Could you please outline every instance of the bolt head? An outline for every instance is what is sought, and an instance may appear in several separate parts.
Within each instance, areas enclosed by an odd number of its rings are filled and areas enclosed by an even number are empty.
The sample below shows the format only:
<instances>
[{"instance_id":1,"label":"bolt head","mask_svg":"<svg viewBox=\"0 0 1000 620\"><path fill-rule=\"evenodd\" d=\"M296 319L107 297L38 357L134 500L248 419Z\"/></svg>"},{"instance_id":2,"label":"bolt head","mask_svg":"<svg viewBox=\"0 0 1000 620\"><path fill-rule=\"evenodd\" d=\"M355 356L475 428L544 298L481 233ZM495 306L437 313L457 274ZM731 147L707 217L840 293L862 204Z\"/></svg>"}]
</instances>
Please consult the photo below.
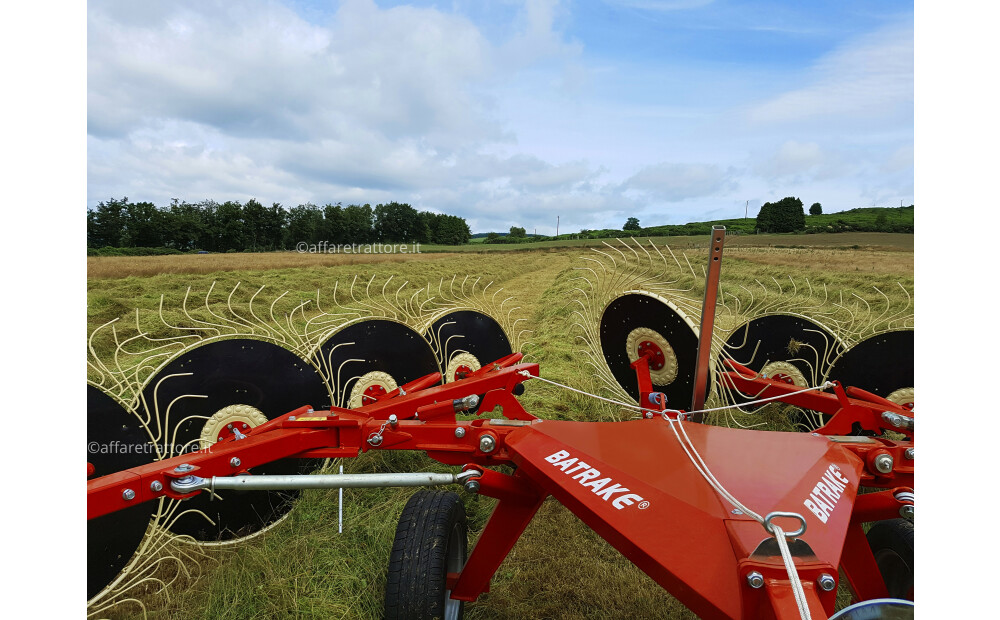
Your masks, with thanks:
<instances>
[{"instance_id":1,"label":"bolt head","mask_svg":"<svg viewBox=\"0 0 1000 620\"><path fill-rule=\"evenodd\" d=\"M879 473L886 474L891 473L893 468L893 457L889 454L882 454L874 459L874 467Z\"/></svg>"},{"instance_id":2,"label":"bolt head","mask_svg":"<svg viewBox=\"0 0 1000 620\"><path fill-rule=\"evenodd\" d=\"M122 495L123 499L127 501L132 501L135 497L135 492L131 489L125 489Z\"/></svg>"},{"instance_id":3,"label":"bolt head","mask_svg":"<svg viewBox=\"0 0 1000 620\"><path fill-rule=\"evenodd\" d=\"M388 419L388 422L393 426L397 425L398 421L398 417L394 414L391 414Z\"/></svg>"},{"instance_id":4,"label":"bolt head","mask_svg":"<svg viewBox=\"0 0 1000 620\"><path fill-rule=\"evenodd\" d=\"M901 506L899 512L900 516L910 521L914 520L914 505L905 505Z\"/></svg>"},{"instance_id":5,"label":"bolt head","mask_svg":"<svg viewBox=\"0 0 1000 620\"><path fill-rule=\"evenodd\" d=\"M290 421L294 421L296 420L296 416L289 416L288 420Z\"/></svg>"},{"instance_id":6,"label":"bolt head","mask_svg":"<svg viewBox=\"0 0 1000 620\"><path fill-rule=\"evenodd\" d=\"M153 481L150 486L151 491L154 492L158 492L162 491L163 487L162 483L159 481Z\"/></svg>"},{"instance_id":7,"label":"bolt head","mask_svg":"<svg viewBox=\"0 0 1000 620\"><path fill-rule=\"evenodd\" d=\"M249 428L248 427L248 426L245 422L243 425L242 423L242 428L245 429Z\"/></svg>"},{"instance_id":8,"label":"bolt head","mask_svg":"<svg viewBox=\"0 0 1000 620\"><path fill-rule=\"evenodd\" d=\"M465 436L466 432L465 428L459 427L455 429L454 433L457 438L461 438Z\"/></svg>"},{"instance_id":9,"label":"bolt head","mask_svg":"<svg viewBox=\"0 0 1000 620\"><path fill-rule=\"evenodd\" d=\"M192 465L184 463L186 464L181 464L176 467L174 471L180 473L192 471L194 468Z\"/></svg>"},{"instance_id":10,"label":"bolt head","mask_svg":"<svg viewBox=\"0 0 1000 620\"><path fill-rule=\"evenodd\" d=\"M308 408L307 411L307 413L314 413L314 409L312 408Z\"/></svg>"},{"instance_id":11,"label":"bolt head","mask_svg":"<svg viewBox=\"0 0 1000 620\"><path fill-rule=\"evenodd\" d=\"M744 514L742 510L738 509L734 509L730 512L734 515L740 515Z\"/></svg>"},{"instance_id":12,"label":"bolt head","mask_svg":"<svg viewBox=\"0 0 1000 620\"><path fill-rule=\"evenodd\" d=\"M648 419L652 419L653 417L653 413L651 412L647 412L646 411L645 416Z\"/></svg>"},{"instance_id":13,"label":"bolt head","mask_svg":"<svg viewBox=\"0 0 1000 620\"><path fill-rule=\"evenodd\" d=\"M481 451L485 453L492 452L496 446L496 441L491 435L485 434L480 437L479 447Z\"/></svg>"},{"instance_id":14,"label":"bolt head","mask_svg":"<svg viewBox=\"0 0 1000 620\"><path fill-rule=\"evenodd\" d=\"M478 493L480 488L480 484L478 481L470 480L465 482L464 487L467 492L472 493Z\"/></svg>"},{"instance_id":15,"label":"bolt head","mask_svg":"<svg viewBox=\"0 0 1000 620\"><path fill-rule=\"evenodd\" d=\"M907 448L904 453L905 458L909 460L914 460L914 448L910 447L912 448Z\"/></svg>"},{"instance_id":16,"label":"bolt head","mask_svg":"<svg viewBox=\"0 0 1000 620\"><path fill-rule=\"evenodd\" d=\"M241 465L241 461L238 457L233 457L230 462L230 465L235 468L240 466Z\"/></svg>"},{"instance_id":17,"label":"bolt head","mask_svg":"<svg viewBox=\"0 0 1000 620\"><path fill-rule=\"evenodd\" d=\"M824 591L828 592L833 591L836 587L836 581L831 575L823 573L818 579L817 582L820 588Z\"/></svg>"},{"instance_id":18,"label":"bolt head","mask_svg":"<svg viewBox=\"0 0 1000 620\"><path fill-rule=\"evenodd\" d=\"M764 579L761 573L754 571L747 575L747 583L751 588L758 589L764 586Z\"/></svg>"}]
</instances>

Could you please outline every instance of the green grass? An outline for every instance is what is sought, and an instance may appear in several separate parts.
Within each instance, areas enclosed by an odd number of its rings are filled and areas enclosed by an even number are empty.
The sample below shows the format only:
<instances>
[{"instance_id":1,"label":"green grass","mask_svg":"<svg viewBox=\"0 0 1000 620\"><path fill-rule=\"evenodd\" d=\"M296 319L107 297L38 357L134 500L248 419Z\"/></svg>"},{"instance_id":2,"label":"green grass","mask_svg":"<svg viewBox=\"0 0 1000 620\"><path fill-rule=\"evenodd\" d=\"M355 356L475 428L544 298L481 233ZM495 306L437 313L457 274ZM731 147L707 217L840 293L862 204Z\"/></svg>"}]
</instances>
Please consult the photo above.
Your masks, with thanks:
<instances>
[{"instance_id":1,"label":"green grass","mask_svg":"<svg viewBox=\"0 0 1000 620\"><path fill-rule=\"evenodd\" d=\"M337 491L305 491L287 520L253 540L231 548L210 550L205 575L164 597L145 600L153 619L380 618L388 556L397 518L411 490L345 490L344 534L337 534ZM534 330L528 350L547 378L586 389L592 388L591 372L581 361L571 299L580 255L588 252L579 241L557 241L553 245L491 246L489 252L506 251L502 261L490 255L455 254L387 265L350 265L105 278L88 280L88 325L91 329L113 318L129 317L132 308L156 309L162 291L169 307L178 307L188 285L202 293L215 281L218 290L227 291L238 281L255 288L262 284L300 297L357 275L361 281L375 272L415 282L475 274L495 281L518 300L527 327ZM689 618L692 614L561 505L548 499L493 579L490 592L466 607L467 618L616 618L626 612L636 618ZM723 276L729 283L810 278L814 285L855 291L874 302L873 286L889 288L899 281L912 290L912 235L865 237L830 235L804 235L787 244L799 245L829 237L840 241L800 248L774 248L775 239L759 244L740 243L749 237L733 237L728 244ZM612 420L617 413L607 405L536 381L520 399L527 410L545 419ZM421 454L384 452L343 460L346 472L448 470ZM485 524L494 500L463 493L473 542ZM705 253L707 239L669 238L672 247L687 249L695 265ZM772 428L781 429L785 419L775 406L762 412ZM137 617L137 607L122 606L120 617ZM880 271L856 270L854 265L878 266ZM156 320L144 325L156 334ZM97 347L110 347L110 340L99 340ZM174 313L168 320L183 320Z\"/></svg>"}]
</instances>

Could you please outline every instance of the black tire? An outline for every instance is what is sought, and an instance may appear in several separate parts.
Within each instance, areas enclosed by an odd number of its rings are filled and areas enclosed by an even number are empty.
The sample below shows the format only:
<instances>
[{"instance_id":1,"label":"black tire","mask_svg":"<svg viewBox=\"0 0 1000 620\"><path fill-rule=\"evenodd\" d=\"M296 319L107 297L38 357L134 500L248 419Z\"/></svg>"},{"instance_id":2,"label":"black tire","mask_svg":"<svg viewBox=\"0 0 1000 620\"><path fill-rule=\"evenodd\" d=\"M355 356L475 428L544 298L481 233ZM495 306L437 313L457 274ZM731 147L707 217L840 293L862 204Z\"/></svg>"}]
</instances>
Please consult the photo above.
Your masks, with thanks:
<instances>
[{"instance_id":1,"label":"black tire","mask_svg":"<svg viewBox=\"0 0 1000 620\"><path fill-rule=\"evenodd\" d=\"M913 600L914 572L914 525L906 519L893 519L876 522L867 533L868 541L887 587L889 596L898 599Z\"/></svg>"},{"instance_id":2,"label":"black tire","mask_svg":"<svg viewBox=\"0 0 1000 620\"><path fill-rule=\"evenodd\" d=\"M467 526L465 510L458 493L442 491L420 490L411 497L404 508L399 520L390 557L385 594L385 620L457 620L463 617L464 603L450 599L450 592L446 585L447 572L460 572L464 565L467 555Z\"/></svg>"}]
</instances>

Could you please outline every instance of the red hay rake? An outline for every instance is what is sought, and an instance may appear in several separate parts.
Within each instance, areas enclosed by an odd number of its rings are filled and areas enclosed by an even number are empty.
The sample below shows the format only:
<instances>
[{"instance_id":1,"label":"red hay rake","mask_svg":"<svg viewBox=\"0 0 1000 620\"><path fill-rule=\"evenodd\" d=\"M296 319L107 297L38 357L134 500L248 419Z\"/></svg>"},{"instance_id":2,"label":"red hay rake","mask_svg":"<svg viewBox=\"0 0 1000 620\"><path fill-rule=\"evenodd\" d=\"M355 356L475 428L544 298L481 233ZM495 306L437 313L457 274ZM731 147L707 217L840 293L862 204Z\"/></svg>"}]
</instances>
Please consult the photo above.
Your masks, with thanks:
<instances>
[{"instance_id":1,"label":"red hay rake","mask_svg":"<svg viewBox=\"0 0 1000 620\"><path fill-rule=\"evenodd\" d=\"M834 382L804 389L779 377L771 379L730 360L714 377L719 384L759 400L776 400L826 415L825 424L811 434L746 430L701 424L704 391L696 390L689 412L669 408L650 377L650 365L659 364L663 353L650 341L633 364L641 404L617 403L638 410L639 419L621 422L581 422L538 419L516 400L526 381L542 380L538 364L522 362L522 353L508 355L441 386L441 373L433 373L389 391L368 396L375 401L352 410L335 406L323 411L304 406L222 439L209 448L88 480L88 520L165 497L182 500L219 490L277 490L354 487L463 485L465 491L499 499L479 540L467 556L464 512L457 494L426 490L416 493L403 510L390 560L386 597L386 618L460 618L463 605L488 591L492 577L548 495L556 499L660 585L702 618L809 618L912 617L912 565L899 567L898 552L886 540L913 518L913 411L880 396ZM253 470L281 459L350 458L371 450L416 450L443 464L462 467L460 472L333 475L259 475ZM716 231L703 310L701 342L710 340L723 233ZM856 604L834 612L842 574ZM503 419L457 420L459 412L491 412L500 405ZM709 347L699 347L698 376L707 378ZM513 467L511 475L490 468L502 465ZM866 533L863 524L880 522Z\"/></svg>"}]
</instances>

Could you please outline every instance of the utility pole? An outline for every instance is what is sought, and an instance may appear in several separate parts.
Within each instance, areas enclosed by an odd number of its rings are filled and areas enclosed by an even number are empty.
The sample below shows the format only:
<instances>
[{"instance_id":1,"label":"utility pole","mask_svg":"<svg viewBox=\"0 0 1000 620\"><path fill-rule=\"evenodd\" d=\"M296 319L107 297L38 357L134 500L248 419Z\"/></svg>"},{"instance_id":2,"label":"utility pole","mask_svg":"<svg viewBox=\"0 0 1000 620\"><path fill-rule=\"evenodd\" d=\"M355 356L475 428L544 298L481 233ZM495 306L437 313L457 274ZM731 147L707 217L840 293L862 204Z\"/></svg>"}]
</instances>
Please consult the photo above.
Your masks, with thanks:
<instances>
[{"instance_id":1,"label":"utility pole","mask_svg":"<svg viewBox=\"0 0 1000 620\"><path fill-rule=\"evenodd\" d=\"M746 202L745 209L745 220L748 219L748 201L749 203L748 199Z\"/></svg>"},{"instance_id":2,"label":"utility pole","mask_svg":"<svg viewBox=\"0 0 1000 620\"><path fill-rule=\"evenodd\" d=\"M557 228L556 235L558 238L559 232L559 220L560 216L557 215Z\"/></svg>"}]
</instances>

